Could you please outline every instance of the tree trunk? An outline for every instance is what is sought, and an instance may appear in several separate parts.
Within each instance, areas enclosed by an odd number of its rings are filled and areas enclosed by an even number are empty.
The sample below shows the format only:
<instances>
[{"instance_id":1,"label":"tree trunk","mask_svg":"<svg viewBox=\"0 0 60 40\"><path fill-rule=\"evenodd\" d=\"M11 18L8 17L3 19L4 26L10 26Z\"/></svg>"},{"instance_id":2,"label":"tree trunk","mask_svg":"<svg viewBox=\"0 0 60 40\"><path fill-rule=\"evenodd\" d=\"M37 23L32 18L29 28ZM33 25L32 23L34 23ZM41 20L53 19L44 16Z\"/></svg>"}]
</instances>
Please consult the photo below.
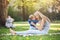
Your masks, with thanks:
<instances>
[{"instance_id":1,"label":"tree trunk","mask_svg":"<svg viewBox=\"0 0 60 40\"><path fill-rule=\"evenodd\" d=\"M26 16L25 7L23 3L22 10L22 15L23 13L22 17L23 15L23 20L24 22L26 20ZM24 3L24 0L21 1Z\"/></svg>"},{"instance_id":2,"label":"tree trunk","mask_svg":"<svg viewBox=\"0 0 60 40\"><path fill-rule=\"evenodd\" d=\"M5 25L5 21L7 16L7 9L8 1L6 0L0 0L0 25Z\"/></svg>"},{"instance_id":3,"label":"tree trunk","mask_svg":"<svg viewBox=\"0 0 60 40\"><path fill-rule=\"evenodd\" d=\"M23 18L23 21L27 20L26 19L25 7L23 5L22 7L22 12L23 16L22 14Z\"/></svg>"}]
</instances>

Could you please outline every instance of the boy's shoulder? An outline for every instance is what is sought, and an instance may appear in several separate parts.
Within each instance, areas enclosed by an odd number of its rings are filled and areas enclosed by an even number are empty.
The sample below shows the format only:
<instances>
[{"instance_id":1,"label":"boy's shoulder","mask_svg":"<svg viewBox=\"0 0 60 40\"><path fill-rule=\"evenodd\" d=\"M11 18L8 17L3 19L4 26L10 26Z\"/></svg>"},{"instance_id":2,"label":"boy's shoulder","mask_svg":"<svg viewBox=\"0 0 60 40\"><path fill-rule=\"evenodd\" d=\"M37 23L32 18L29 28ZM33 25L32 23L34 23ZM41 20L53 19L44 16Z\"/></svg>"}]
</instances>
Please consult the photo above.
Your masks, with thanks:
<instances>
[{"instance_id":1,"label":"boy's shoulder","mask_svg":"<svg viewBox=\"0 0 60 40\"><path fill-rule=\"evenodd\" d=\"M34 21L35 22L39 20L34 20L28 19L28 21Z\"/></svg>"},{"instance_id":2,"label":"boy's shoulder","mask_svg":"<svg viewBox=\"0 0 60 40\"><path fill-rule=\"evenodd\" d=\"M31 19L28 19L28 21L31 21Z\"/></svg>"}]
</instances>

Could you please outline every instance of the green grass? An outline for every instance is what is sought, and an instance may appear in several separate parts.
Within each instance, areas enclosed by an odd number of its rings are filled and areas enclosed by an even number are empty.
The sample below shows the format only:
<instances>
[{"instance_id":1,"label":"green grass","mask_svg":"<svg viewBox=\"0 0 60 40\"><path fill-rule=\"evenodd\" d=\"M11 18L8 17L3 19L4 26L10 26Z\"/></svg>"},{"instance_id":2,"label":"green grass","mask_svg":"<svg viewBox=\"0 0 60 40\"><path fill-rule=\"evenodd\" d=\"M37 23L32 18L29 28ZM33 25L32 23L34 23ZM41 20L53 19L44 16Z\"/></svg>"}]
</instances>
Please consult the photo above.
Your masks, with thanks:
<instances>
[{"instance_id":1,"label":"green grass","mask_svg":"<svg viewBox=\"0 0 60 40\"><path fill-rule=\"evenodd\" d=\"M26 37L18 36L4 36L0 37L0 40L60 40L60 35L56 35L48 36L50 35L46 35L42 36L30 36Z\"/></svg>"},{"instance_id":2,"label":"green grass","mask_svg":"<svg viewBox=\"0 0 60 40\"><path fill-rule=\"evenodd\" d=\"M18 22L13 22L16 24L24 24L29 23L27 21L21 22L22 21Z\"/></svg>"},{"instance_id":3,"label":"green grass","mask_svg":"<svg viewBox=\"0 0 60 40\"><path fill-rule=\"evenodd\" d=\"M60 25L51 25L52 28L60 28Z\"/></svg>"},{"instance_id":4,"label":"green grass","mask_svg":"<svg viewBox=\"0 0 60 40\"><path fill-rule=\"evenodd\" d=\"M0 40L60 40L60 35L59 34L55 35L47 35L35 36L30 36L26 37L15 35L17 36L11 36L7 35L3 36L1 34L4 34L9 33L9 29L4 27L1 27L0 29ZM29 26L24 26L26 25L22 26L15 26L17 27L12 30L20 31L24 31L29 29ZM49 30L49 33L59 33L60 31L60 30ZM60 28L60 25L51 25L51 27L56 28Z\"/></svg>"}]
</instances>

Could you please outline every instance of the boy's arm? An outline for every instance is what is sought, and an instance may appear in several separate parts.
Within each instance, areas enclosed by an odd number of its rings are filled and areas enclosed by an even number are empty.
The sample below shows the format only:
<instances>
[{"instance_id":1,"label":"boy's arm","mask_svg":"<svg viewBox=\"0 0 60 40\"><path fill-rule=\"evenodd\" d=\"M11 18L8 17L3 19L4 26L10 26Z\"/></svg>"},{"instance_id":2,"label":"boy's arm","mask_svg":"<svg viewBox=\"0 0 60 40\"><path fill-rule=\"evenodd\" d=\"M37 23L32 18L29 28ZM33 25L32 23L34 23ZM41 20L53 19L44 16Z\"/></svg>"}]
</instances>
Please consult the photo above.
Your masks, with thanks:
<instances>
[{"instance_id":1,"label":"boy's arm","mask_svg":"<svg viewBox=\"0 0 60 40\"><path fill-rule=\"evenodd\" d=\"M37 26L30 20L28 20L29 24L32 25Z\"/></svg>"},{"instance_id":2,"label":"boy's arm","mask_svg":"<svg viewBox=\"0 0 60 40\"><path fill-rule=\"evenodd\" d=\"M30 20L28 20L29 24L36 25Z\"/></svg>"},{"instance_id":3,"label":"boy's arm","mask_svg":"<svg viewBox=\"0 0 60 40\"><path fill-rule=\"evenodd\" d=\"M35 26L37 26L32 22L30 23Z\"/></svg>"},{"instance_id":4,"label":"boy's arm","mask_svg":"<svg viewBox=\"0 0 60 40\"><path fill-rule=\"evenodd\" d=\"M14 19L12 18L13 23L14 21Z\"/></svg>"}]
</instances>

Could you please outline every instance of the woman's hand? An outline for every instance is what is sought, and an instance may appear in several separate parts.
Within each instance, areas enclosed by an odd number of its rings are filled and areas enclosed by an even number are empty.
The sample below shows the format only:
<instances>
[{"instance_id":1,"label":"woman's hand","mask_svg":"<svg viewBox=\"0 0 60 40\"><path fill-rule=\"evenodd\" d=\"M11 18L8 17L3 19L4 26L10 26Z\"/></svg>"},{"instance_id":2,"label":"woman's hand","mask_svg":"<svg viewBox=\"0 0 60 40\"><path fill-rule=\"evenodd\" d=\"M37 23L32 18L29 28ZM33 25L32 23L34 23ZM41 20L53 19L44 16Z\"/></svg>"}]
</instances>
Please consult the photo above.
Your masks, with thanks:
<instances>
[{"instance_id":1,"label":"woman's hand","mask_svg":"<svg viewBox=\"0 0 60 40\"><path fill-rule=\"evenodd\" d=\"M45 20L43 19L39 22L39 26L37 26L35 27L39 30L43 30L45 22Z\"/></svg>"},{"instance_id":2,"label":"woman's hand","mask_svg":"<svg viewBox=\"0 0 60 40\"><path fill-rule=\"evenodd\" d=\"M42 30L42 26L41 28L39 24L38 26L36 26L37 29L41 31Z\"/></svg>"}]
</instances>

